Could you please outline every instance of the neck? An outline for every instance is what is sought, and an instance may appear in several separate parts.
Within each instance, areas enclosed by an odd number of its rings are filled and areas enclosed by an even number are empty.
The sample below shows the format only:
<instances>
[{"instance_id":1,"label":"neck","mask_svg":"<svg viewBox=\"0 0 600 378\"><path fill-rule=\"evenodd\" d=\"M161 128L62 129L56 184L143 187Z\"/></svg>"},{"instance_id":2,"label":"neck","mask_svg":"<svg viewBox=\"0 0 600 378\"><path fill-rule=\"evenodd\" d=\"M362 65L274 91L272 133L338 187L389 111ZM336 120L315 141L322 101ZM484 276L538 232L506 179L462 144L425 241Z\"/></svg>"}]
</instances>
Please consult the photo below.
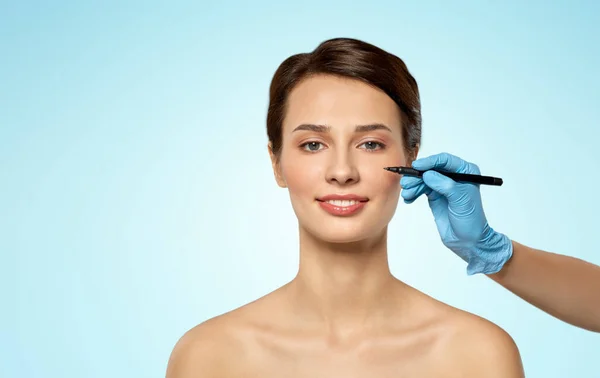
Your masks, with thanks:
<instances>
[{"instance_id":1,"label":"neck","mask_svg":"<svg viewBox=\"0 0 600 378\"><path fill-rule=\"evenodd\" d=\"M295 312L305 320L324 328L328 333L349 334L355 330L376 325L394 305L399 281L392 276L389 267L387 255L387 227L377 238L347 244L323 242L301 228L300 233L300 264L297 276L287 287Z\"/></svg>"}]
</instances>

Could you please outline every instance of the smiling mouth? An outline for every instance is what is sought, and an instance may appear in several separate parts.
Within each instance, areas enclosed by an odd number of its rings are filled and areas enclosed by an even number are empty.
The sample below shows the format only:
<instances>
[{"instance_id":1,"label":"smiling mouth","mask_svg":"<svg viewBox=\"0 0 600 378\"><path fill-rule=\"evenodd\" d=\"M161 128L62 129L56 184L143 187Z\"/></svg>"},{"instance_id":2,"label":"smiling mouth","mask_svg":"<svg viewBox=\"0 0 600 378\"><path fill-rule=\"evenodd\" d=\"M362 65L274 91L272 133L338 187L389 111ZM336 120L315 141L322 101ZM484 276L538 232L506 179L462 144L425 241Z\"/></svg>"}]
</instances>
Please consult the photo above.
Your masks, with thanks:
<instances>
[{"instance_id":1,"label":"smiling mouth","mask_svg":"<svg viewBox=\"0 0 600 378\"><path fill-rule=\"evenodd\" d=\"M321 200L317 199L317 201L326 203L339 207L348 207L353 206L360 203L364 203L368 201L369 200L358 201L360 200Z\"/></svg>"},{"instance_id":2,"label":"smiling mouth","mask_svg":"<svg viewBox=\"0 0 600 378\"><path fill-rule=\"evenodd\" d=\"M317 201L324 202L334 202L338 201L337 205L341 200L342 204L344 201L349 202L366 202L370 200L366 197L355 194L347 193L349 194L330 194L322 196L316 198Z\"/></svg>"},{"instance_id":3,"label":"smiling mouth","mask_svg":"<svg viewBox=\"0 0 600 378\"><path fill-rule=\"evenodd\" d=\"M316 199L322 209L331 215L344 217L353 215L359 213L364 207L369 200L368 198L351 195L331 195Z\"/></svg>"}]
</instances>

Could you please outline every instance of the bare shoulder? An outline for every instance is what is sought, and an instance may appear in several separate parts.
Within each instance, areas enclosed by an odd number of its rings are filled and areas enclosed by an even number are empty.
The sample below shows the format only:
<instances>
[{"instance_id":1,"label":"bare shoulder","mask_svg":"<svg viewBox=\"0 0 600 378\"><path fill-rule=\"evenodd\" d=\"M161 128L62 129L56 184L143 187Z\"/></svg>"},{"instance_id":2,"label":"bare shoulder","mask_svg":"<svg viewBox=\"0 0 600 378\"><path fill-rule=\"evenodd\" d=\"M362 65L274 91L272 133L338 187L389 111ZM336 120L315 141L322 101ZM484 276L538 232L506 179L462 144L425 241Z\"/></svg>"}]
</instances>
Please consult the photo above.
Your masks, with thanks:
<instances>
[{"instance_id":1,"label":"bare shoulder","mask_svg":"<svg viewBox=\"0 0 600 378\"><path fill-rule=\"evenodd\" d=\"M520 353L516 344L511 336L499 326L479 316L459 310L453 309L448 319L448 331L441 344L446 351L443 355L444 365L449 366L455 365L455 371L461 371L461 376L489 378L523 378L524 374Z\"/></svg>"},{"instance_id":2,"label":"bare shoulder","mask_svg":"<svg viewBox=\"0 0 600 378\"><path fill-rule=\"evenodd\" d=\"M206 321L196 326L188 331L179 339L174 348L169 359L166 377L171 378L214 377L221 375L226 362L224 358L227 354L227 350L233 348L235 344L233 336L231 333L231 321L225 314Z\"/></svg>"},{"instance_id":3,"label":"bare shoulder","mask_svg":"<svg viewBox=\"0 0 600 378\"><path fill-rule=\"evenodd\" d=\"M493 378L524 378L524 373L520 353L514 340L507 332L497 325L479 316L459 309L439 301L419 291L419 300L414 307L419 313L428 314L424 318L430 329L434 330L435 337L429 349L430 357L435 370L429 376Z\"/></svg>"},{"instance_id":4,"label":"bare shoulder","mask_svg":"<svg viewBox=\"0 0 600 378\"><path fill-rule=\"evenodd\" d=\"M254 338L256 327L256 319L263 315L264 304L270 296L266 296L241 307L210 319L196 326L185 333L177 342L171 354L168 364L166 378L195 378L200 376L204 378L232 376L238 376L239 372L232 369L243 367L246 361L250 350L254 349Z\"/></svg>"}]
</instances>

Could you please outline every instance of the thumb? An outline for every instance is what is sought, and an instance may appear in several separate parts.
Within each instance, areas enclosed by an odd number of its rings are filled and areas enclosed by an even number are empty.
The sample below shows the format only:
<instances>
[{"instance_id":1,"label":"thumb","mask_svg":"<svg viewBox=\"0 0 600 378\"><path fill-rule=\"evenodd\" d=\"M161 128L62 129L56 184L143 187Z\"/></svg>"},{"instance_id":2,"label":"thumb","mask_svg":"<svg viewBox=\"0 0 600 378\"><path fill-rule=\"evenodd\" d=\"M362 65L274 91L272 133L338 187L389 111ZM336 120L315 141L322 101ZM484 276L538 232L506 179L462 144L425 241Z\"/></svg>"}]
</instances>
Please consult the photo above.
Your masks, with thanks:
<instances>
[{"instance_id":1,"label":"thumb","mask_svg":"<svg viewBox=\"0 0 600 378\"><path fill-rule=\"evenodd\" d=\"M456 185L455 181L433 170L430 170L423 173L422 178L425 184L433 190L441 194L447 198L449 198L455 193L454 190Z\"/></svg>"}]
</instances>

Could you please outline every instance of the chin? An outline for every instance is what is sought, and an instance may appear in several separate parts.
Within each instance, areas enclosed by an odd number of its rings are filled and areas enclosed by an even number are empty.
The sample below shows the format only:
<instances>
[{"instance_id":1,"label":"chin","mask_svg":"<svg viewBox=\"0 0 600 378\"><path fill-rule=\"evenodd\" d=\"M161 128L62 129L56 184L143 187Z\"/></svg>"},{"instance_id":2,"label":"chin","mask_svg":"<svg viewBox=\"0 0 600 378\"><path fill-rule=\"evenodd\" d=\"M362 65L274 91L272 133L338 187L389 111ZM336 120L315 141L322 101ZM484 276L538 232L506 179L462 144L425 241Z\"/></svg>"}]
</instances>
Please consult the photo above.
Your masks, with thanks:
<instances>
[{"instance_id":1,"label":"chin","mask_svg":"<svg viewBox=\"0 0 600 378\"><path fill-rule=\"evenodd\" d=\"M303 228L315 238L324 242L329 243L341 244L358 242L371 239L377 238L381 236L385 230L385 225L380 225L366 224L363 222L348 222L349 219L344 219L340 221L334 220L315 223L311 223L311 226L303 226Z\"/></svg>"},{"instance_id":2,"label":"chin","mask_svg":"<svg viewBox=\"0 0 600 378\"><path fill-rule=\"evenodd\" d=\"M359 212L350 216L337 216L329 214L320 208L299 206L294 208L301 229L315 239L327 243L343 244L348 243L354 243L362 241L379 239L385 234L387 227L395 212L395 208L391 206L375 206L372 208L365 207Z\"/></svg>"}]
</instances>

